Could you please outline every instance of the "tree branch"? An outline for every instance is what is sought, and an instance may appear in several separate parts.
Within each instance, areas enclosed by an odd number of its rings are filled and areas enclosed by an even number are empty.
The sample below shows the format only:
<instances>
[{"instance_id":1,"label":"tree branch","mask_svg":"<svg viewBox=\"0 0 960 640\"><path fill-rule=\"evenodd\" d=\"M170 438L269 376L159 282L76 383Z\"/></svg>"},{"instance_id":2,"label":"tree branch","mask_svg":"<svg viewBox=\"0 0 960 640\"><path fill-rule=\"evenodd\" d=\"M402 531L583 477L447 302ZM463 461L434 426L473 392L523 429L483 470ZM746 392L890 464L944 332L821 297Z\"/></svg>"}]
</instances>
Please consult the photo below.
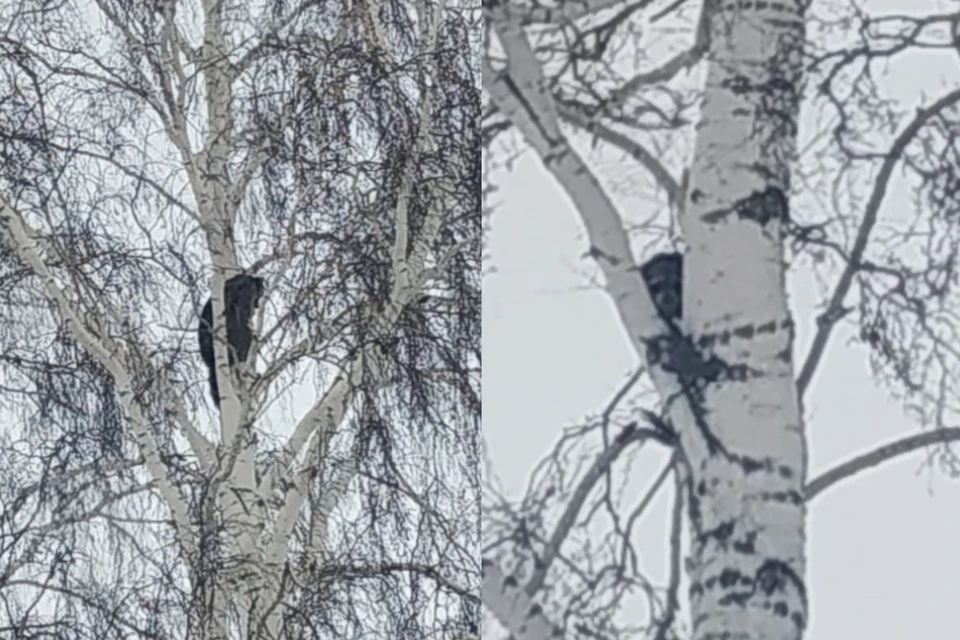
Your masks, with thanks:
<instances>
[{"instance_id":1,"label":"tree branch","mask_svg":"<svg viewBox=\"0 0 960 640\"><path fill-rule=\"evenodd\" d=\"M56 306L71 335L113 376L119 397L129 417L132 437L138 444L146 465L157 484L158 489L173 514L179 540L186 553L192 554L197 552L196 536L191 523L186 498L173 483L160 457L159 447L132 389L132 381L123 361L127 346L109 338L100 318L80 312L71 305L38 252L38 243L42 242L42 237L28 225L21 213L0 195L0 227L18 256L42 281L46 295ZM197 450L198 457L203 453Z\"/></svg>"},{"instance_id":2,"label":"tree branch","mask_svg":"<svg viewBox=\"0 0 960 640\"><path fill-rule=\"evenodd\" d=\"M898 456L903 455L933 444L940 444L960 440L960 427L944 428L904 437L898 440L881 446L867 453L855 457L823 473L806 485L804 491L805 498L808 503L830 487L865 470L879 465Z\"/></svg>"},{"instance_id":3,"label":"tree branch","mask_svg":"<svg viewBox=\"0 0 960 640\"><path fill-rule=\"evenodd\" d=\"M946 108L960 101L960 89L950 92L936 101L927 109L918 109L916 116L895 140L882 165L876 179L874 188L865 208L864 215L846 266L839 279L826 309L818 319L818 328L797 380L798 393L802 398L808 387L825 350L833 329L841 315L840 311L851 286L854 276L860 268L870 235L877 221L879 209L885 196L892 173L908 145L928 121Z\"/></svg>"},{"instance_id":4,"label":"tree branch","mask_svg":"<svg viewBox=\"0 0 960 640\"><path fill-rule=\"evenodd\" d=\"M666 605L664 614L658 624L656 640L669 640L669 632L675 621L677 612L680 606L678 594L681 580L681 561L683 550L681 542L682 538L684 507L684 491L688 481L687 472L683 464L676 464L679 460L679 451L675 451L672 463L668 468L674 469L675 493L671 520L669 581L665 595Z\"/></svg>"},{"instance_id":5,"label":"tree branch","mask_svg":"<svg viewBox=\"0 0 960 640\"><path fill-rule=\"evenodd\" d=\"M655 180L666 192L670 201L675 203L679 202L683 195L680 184L657 158L641 144L626 135L608 127L595 119L591 120L572 109L558 104L558 111L561 118L565 121L580 128L602 140L624 151L652 174Z\"/></svg>"},{"instance_id":6,"label":"tree branch","mask_svg":"<svg viewBox=\"0 0 960 640\"><path fill-rule=\"evenodd\" d=\"M484 5L483 10L484 17L492 21L515 20L521 25L528 26L539 24L565 24L574 22L585 17L593 15L623 3L623 0L578 0L574 2L566 1L556 2L556 7L536 6L515 6L511 5L512 0L507 0L494 6ZM652 0L641 0L634 9L641 9L652 3Z\"/></svg>"},{"instance_id":7,"label":"tree branch","mask_svg":"<svg viewBox=\"0 0 960 640\"><path fill-rule=\"evenodd\" d=\"M702 59L709 45L709 23L707 19L709 12L705 6L701 11L697 26L694 43L690 48L676 55L657 68L636 75L626 82L614 92L607 106L608 109L618 109L631 97L644 86L666 82L673 78L682 70L691 68Z\"/></svg>"},{"instance_id":8,"label":"tree branch","mask_svg":"<svg viewBox=\"0 0 960 640\"><path fill-rule=\"evenodd\" d=\"M539 563L524 587L526 594L532 598L543 585L547 574L560 549L563 542L567 537L577 518L584 503L598 481L608 471L615 461L631 444L651 439L663 442L663 434L656 430L639 428L635 424L626 426L612 444L599 455L579 483L563 512L546 546Z\"/></svg>"}]
</instances>

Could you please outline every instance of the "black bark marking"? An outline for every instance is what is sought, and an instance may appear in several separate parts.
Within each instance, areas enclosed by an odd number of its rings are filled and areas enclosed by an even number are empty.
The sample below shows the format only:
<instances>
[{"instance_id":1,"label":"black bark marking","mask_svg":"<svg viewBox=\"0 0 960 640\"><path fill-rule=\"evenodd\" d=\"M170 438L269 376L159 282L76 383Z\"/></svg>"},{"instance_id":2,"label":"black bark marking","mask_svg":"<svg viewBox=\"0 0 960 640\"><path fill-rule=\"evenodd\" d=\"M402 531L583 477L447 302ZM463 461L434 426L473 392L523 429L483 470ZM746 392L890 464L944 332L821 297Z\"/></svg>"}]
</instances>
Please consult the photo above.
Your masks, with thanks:
<instances>
[{"instance_id":1,"label":"black bark marking","mask_svg":"<svg viewBox=\"0 0 960 640\"><path fill-rule=\"evenodd\" d=\"M745 555L754 555L756 552L756 547L755 545L758 534L759 533L755 530L747 532L741 539L733 541L732 544L733 549L738 552Z\"/></svg>"},{"instance_id":2,"label":"black bark marking","mask_svg":"<svg viewBox=\"0 0 960 640\"><path fill-rule=\"evenodd\" d=\"M729 588L737 586L740 583L742 576L741 572L732 568L726 568L720 573L719 580L720 586L724 588Z\"/></svg>"},{"instance_id":3,"label":"black bark marking","mask_svg":"<svg viewBox=\"0 0 960 640\"><path fill-rule=\"evenodd\" d=\"M729 538L734 534L735 522L733 519L722 522L711 530L701 532L698 536L698 542L705 543L712 538L717 541L718 545L722 548L727 549Z\"/></svg>"},{"instance_id":4,"label":"black bark marking","mask_svg":"<svg viewBox=\"0 0 960 640\"><path fill-rule=\"evenodd\" d=\"M763 608L771 610L777 615L784 618L790 618L801 632L805 626L805 612L808 607L804 583L788 565L780 560L768 559L758 569L752 579L740 580L739 584L745 588L743 591L731 591L718 600L719 604L745 606L750 599L757 595L770 599L780 596L776 601L763 603ZM791 611L786 597L791 589L795 590L801 602L802 611Z\"/></svg>"},{"instance_id":5,"label":"black bark marking","mask_svg":"<svg viewBox=\"0 0 960 640\"><path fill-rule=\"evenodd\" d=\"M736 214L739 219L756 222L762 226L766 226L771 221L775 220L785 222L789 219L788 202L784 192L776 186L768 186L762 191L755 191L730 207L708 212L702 215L703 221L709 224L717 224L732 214Z\"/></svg>"}]
</instances>

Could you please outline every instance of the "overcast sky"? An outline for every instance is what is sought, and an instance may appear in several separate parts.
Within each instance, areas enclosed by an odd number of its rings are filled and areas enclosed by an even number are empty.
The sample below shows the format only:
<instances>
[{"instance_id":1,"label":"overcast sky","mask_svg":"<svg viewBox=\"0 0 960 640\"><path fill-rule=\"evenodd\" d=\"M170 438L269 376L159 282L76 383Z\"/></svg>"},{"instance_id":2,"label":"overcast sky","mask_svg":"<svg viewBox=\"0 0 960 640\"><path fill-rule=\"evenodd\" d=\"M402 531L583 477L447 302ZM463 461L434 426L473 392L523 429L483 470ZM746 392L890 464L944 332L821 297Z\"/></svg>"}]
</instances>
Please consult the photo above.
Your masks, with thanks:
<instances>
[{"instance_id":1,"label":"overcast sky","mask_svg":"<svg viewBox=\"0 0 960 640\"><path fill-rule=\"evenodd\" d=\"M522 494L531 467L549 451L563 429L601 411L637 362L607 297L583 276L594 269L580 257L586 248L579 217L530 151L507 173L496 175L497 193L490 248L495 273L486 277L483 287L483 427L489 456L505 491L514 498ZM811 503L808 533L808 579L812 620L806 637L817 640L861 637L876 640L900 640L917 637L946 638L960 633L960 609L955 608L960 572L960 480L949 480L938 467L928 467L923 452L907 456L833 487ZM863 349L850 341L850 330L836 332L804 403L812 478L840 462L898 436L918 431L889 393L872 381ZM663 491L635 541L653 578L663 578L662 553L670 491ZM794 277L790 283L791 306L798 323L797 360L805 354L818 295L812 281ZM638 491L658 472L657 457L646 452L635 468ZM927 65L899 70L901 83L915 74L930 80L935 76ZM926 95L940 95L935 81ZM904 83L912 97L920 95Z\"/></svg>"}]
</instances>

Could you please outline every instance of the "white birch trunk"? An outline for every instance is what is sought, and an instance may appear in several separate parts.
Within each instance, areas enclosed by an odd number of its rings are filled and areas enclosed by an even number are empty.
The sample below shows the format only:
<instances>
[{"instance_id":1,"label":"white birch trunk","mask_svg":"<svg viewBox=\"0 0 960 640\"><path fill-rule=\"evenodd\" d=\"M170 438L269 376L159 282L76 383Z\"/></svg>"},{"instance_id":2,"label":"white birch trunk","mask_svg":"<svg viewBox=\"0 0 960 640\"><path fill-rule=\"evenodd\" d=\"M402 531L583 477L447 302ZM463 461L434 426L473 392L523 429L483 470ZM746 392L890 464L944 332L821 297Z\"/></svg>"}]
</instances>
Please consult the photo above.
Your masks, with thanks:
<instances>
[{"instance_id":1,"label":"white birch trunk","mask_svg":"<svg viewBox=\"0 0 960 640\"><path fill-rule=\"evenodd\" d=\"M789 189L789 166L795 151L804 31L802 11L795 0L780 2L709 3L711 33L706 84L685 209L680 225L690 248L685 258L684 324L703 358L714 365L686 375L691 393L684 395L694 417L693 424L683 424L679 434L690 469L691 563L691 617L696 640L745 639L782 640L802 638L808 615L803 579L805 511L802 489L805 476L806 452L792 357L794 331L785 292L782 240Z\"/></svg>"},{"instance_id":2,"label":"white birch trunk","mask_svg":"<svg viewBox=\"0 0 960 640\"><path fill-rule=\"evenodd\" d=\"M793 326L786 300L781 240L789 190L789 165L795 149L804 31L802 11L796 0L773 2L705 2L710 28L707 83L681 227L690 249L685 258L683 330L691 340L666 340L667 354L650 371L678 434L690 472L689 499L692 535L690 607L695 640L796 640L802 637L808 617L804 582L804 485L806 452L792 360ZM506 66L495 69L488 58L483 61L484 86L495 106L516 126L580 211L590 243L590 252L604 273L607 288L633 347L645 357L649 340L665 330L637 273L622 218L560 129L556 110L519 19L499 5L490 9L493 31L506 54ZM527 615L534 606L484 565L483 603L510 629L529 617L542 625L540 636L550 633L548 623Z\"/></svg>"}]
</instances>

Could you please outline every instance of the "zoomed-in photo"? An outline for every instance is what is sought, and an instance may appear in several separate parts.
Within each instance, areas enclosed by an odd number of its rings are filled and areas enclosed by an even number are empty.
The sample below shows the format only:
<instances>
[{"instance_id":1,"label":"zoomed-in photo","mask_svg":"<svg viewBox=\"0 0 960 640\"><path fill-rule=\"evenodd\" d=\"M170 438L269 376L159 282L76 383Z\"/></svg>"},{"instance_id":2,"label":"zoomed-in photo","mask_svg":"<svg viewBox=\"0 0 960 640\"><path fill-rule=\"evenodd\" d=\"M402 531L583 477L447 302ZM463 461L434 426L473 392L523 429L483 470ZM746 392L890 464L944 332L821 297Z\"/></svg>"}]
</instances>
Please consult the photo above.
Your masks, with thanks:
<instances>
[{"instance_id":1,"label":"zoomed-in photo","mask_svg":"<svg viewBox=\"0 0 960 640\"><path fill-rule=\"evenodd\" d=\"M807 638L938 636L952 627L960 503L960 352L956 350L960 313L960 68L957 40L960 12L954 2L619 2L505 2L485 4L481 136L483 147L483 379L482 624L484 640L799 640Z\"/></svg>"},{"instance_id":2,"label":"zoomed-in photo","mask_svg":"<svg viewBox=\"0 0 960 640\"><path fill-rule=\"evenodd\" d=\"M25 0L0 6L0 640L480 640L481 354L481 7L461 0L352 0L275 2L230 0Z\"/></svg>"}]
</instances>

